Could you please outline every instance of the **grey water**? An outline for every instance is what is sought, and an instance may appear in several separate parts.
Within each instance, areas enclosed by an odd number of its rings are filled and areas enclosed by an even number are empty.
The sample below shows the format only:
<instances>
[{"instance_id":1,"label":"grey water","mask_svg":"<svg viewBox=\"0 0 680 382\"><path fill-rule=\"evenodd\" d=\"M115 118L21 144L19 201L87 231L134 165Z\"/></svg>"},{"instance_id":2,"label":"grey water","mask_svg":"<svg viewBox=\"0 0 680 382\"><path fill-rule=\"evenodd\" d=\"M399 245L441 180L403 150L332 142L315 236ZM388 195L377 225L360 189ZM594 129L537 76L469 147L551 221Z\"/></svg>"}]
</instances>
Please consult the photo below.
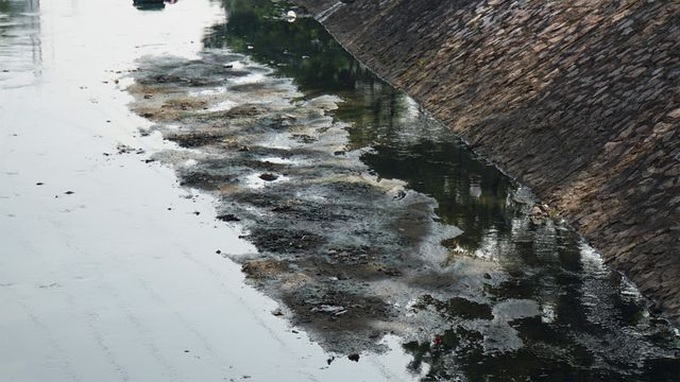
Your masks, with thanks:
<instances>
[{"instance_id":1,"label":"grey water","mask_svg":"<svg viewBox=\"0 0 680 382\"><path fill-rule=\"evenodd\" d=\"M290 78L306 100L324 94L336 96L343 100L329 115L347 131L346 152L356 152L367 173L381 179L395 179L405 183L405 189L434 199L433 219L437 225L458 227L463 233L438 243L447 250L439 254L437 278L452 278L444 283L406 283L411 290L408 314L430 316L405 332L403 347L414 359L405 367L423 375L422 380L510 381L515 380L585 381L594 380L671 381L680 380L680 350L677 330L647 309L647 303L627 279L604 264L598 253L557 217L535 222L528 211L534 200L528 190L470 151L463 143L416 106L406 95L381 81L338 45L310 15L291 21L281 17L290 6L276 1L223 1L228 19L207 32L204 42L207 49L222 48L250 56L255 61L273 68L275 77ZM479 291L449 286L463 281L450 266L466 256L502 267L502 272L482 271ZM420 246L420 256L427 257L428 246Z\"/></svg>"},{"instance_id":2,"label":"grey water","mask_svg":"<svg viewBox=\"0 0 680 382\"><path fill-rule=\"evenodd\" d=\"M179 148L158 153L153 159L175 166L181 184L216 195L220 219L243 228L245 237L258 246L258 257L225 256L242 263L251 283L283 304L283 317L310 334L333 357L384 351L379 340L390 333L399 336L410 361L400 366L424 381L678 381L680 373L680 342L677 329L648 309L648 303L625 277L605 266L597 252L557 217L531 215L535 197L527 189L478 156L404 94L382 81L341 48L312 16L279 0L214 0L225 9L225 19L205 30L202 53L193 60L165 54L141 58L130 92L137 98L132 110L156 123L154 128ZM7 88L41 80L42 41L16 28L36 31L37 2L0 1L0 50L21 44L32 54L0 64L0 84ZM139 12L163 12L173 4L138 6ZM299 16L293 20L284 16L293 8Z\"/></svg>"}]
</instances>

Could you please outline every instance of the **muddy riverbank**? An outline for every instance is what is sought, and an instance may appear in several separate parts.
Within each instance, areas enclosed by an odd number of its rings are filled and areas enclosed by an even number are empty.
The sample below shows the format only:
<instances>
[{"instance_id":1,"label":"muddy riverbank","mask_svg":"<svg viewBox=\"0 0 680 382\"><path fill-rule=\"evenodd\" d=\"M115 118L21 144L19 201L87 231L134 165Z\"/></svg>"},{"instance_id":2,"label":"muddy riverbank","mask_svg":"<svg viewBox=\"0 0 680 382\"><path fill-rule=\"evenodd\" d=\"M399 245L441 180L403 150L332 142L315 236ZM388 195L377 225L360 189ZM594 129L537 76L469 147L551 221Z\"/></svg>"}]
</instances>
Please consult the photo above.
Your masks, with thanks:
<instances>
[{"instance_id":1,"label":"muddy riverbank","mask_svg":"<svg viewBox=\"0 0 680 382\"><path fill-rule=\"evenodd\" d=\"M151 159L173 167L182 186L210 193L218 200L216 218L238 228L259 251L244 255L219 247L215 252L240 264L249 282L282 304L272 314L293 323L329 352L328 365L337 359L360 361L369 353L385 351L384 336L396 335L411 360L402 366L418 379L504 380L549 377L553 380L624 379L671 380L680 367L676 329L649 312L647 303L628 280L604 266L598 253L582 241L579 235L537 204L533 194L473 152L404 93L383 82L343 50L311 17L286 18L289 8L282 2L258 1L222 2L228 18L205 31L202 51L194 58L154 55L137 60L137 68L124 75L134 112L154 123L141 134L164 137L176 146L156 152Z\"/></svg>"},{"instance_id":2,"label":"muddy riverbank","mask_svg":"<svg viewBox=\"0 0 680 382\"><path fill-rule=\"evenodd\" d=\"M603 253L608 263L630 276L643 292L655 301L658 309L679 323L680 317L680 222L680 71L680 5L675 0L646 3L631 1L554 2L438 1L293 1L308 8L354 55L396 86L403 89L478 151L527 184Z\"/></svg>"}]
</instances>

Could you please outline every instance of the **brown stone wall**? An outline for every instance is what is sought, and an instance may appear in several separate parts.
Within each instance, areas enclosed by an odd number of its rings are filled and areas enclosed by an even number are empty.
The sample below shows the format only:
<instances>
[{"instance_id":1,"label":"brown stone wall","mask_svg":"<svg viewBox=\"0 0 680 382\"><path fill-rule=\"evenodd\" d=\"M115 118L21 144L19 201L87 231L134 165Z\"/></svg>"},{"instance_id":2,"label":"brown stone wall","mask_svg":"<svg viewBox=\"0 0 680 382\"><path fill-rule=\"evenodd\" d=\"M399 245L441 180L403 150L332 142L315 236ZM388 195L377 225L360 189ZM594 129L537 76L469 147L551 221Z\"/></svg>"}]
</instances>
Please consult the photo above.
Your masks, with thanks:
<instances>
[{"instance_id":1,"label":"brown stone wall","mask_svg":"<svg viewBox=\"0 0 680 382\"><path fill-rule=\"evenodd\" d=\"M359 0L353 1L293 0L313 12L349 51L395 86L403 89L477 150L528 185L580 231L601 252L612 266L627 273L676 323L680 322L680 0L651 1L631 0Z\"/></svg>"}]
</instances>

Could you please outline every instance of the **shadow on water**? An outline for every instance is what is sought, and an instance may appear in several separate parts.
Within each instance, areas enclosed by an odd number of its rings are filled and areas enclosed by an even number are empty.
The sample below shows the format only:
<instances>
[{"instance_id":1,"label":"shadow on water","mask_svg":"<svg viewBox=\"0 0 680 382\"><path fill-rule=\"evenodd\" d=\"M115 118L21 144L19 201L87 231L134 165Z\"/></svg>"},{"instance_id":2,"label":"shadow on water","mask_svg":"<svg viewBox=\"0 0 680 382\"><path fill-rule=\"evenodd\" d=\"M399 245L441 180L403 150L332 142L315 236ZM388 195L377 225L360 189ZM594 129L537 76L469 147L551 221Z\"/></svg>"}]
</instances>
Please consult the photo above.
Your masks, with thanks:
<instances>
[{"instance_id":1,"label":"shadow on water","mask_svg":"<svg viewBox=\"0 0 680 382\"><path fill-rule=\"evenodd\" d=\"M331 337L333 329L377 338L370 331L381 325L378 335L394 331L406 338L403 347L413 358L407 367L426 381L455 380L483 381L544 380L556 381L593 380L674 381L680 373L680 348L674 327L648 313L646 302L625 278L604 266L602 259L569 228L537 206L531 193L477 156L402 93L385 84L343 50L318 23L298 8L294 21L284 17L291 8L284 3L261 0L223 0L227 21L209 28L203 41L207 52L229 51L246 55L259 63L273 68L278 79L292 79L299 92L291 101L297 109L249 104L222 111L212 121L205 113L191 119L182 115L194 105L209 109L207 101L175 101L164 104L163 118L176 106L182 123L208 124L181 137L173 130L174 140L189 147L207 147L225 158L208 160L199 173L184 174L184 184L224 193L227 212L222 213L223 221L253 221L250 237L261 251L273 257L244 263L244 270L251 278L278 278L279 298L291 305L300 325L312 327ZM137 80L149 90L169 86L175 77L184 87L209 83L205 76L193 79L177 64L167 65L160 74ZM236 61L240 58L205 55L204 60L219 83L219 75L247 77L247 70L220 61ZM362 294L374 287L383 289L383 295L350 302L343 284L362 285ZM241 192L247 171L264 171L256 181L272 183L255 191ZM295 133L291 149L267 137L305 127L306 134ZM342 140L344 148L328 150L322 134L337 130L331 144ZM462 235L431 234L438 227L460 228ZM405 302L397 316L389 316L389 301ZM371 323L354 315L359 306L368 310ZM382 179L406 186L379 190ZM254 129L266 136L241 143ZM313 326L318 312L332 316ZM282 82L272 81L275 91L283 95ZM379 320L399 321L406 331ZM339 97L343 102L327 101L325 94ZM314 107L319 104L329 105L322 114ZM264 84L250 84L248 89L265 88ZM245 89L244 85L233 85L229 90ZM439 242L427 243L434 236Z\"/></svg>"}]
</instances>

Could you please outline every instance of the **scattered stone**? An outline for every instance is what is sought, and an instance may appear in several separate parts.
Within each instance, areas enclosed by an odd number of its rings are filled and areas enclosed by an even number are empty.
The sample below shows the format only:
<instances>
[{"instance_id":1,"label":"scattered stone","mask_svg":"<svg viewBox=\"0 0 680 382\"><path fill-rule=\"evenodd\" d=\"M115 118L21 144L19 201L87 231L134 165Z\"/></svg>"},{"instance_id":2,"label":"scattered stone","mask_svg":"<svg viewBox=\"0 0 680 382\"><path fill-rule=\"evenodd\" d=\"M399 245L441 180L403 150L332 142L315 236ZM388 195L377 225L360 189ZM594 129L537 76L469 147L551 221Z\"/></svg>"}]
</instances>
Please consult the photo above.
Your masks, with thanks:
<instances>
[{"instance_id":1,"label":"scattered stone","mask_svg":"<svg viewBox=\"0 0 680 382\"><path fill-rule=\"evenodd\" d=\"M261 179L267 181L274 181L279 178L278 177L277 175L270 173L264 173L259 176L260 178Z\"/></svg>"},{"instance_id":2,"label":"scattered stone","mask_svg":"<svg viewBox=\"0 0 680 382\"><path fill-rule=\"evenodd\" d=\"M358 362L360 358L360 355L357 353L353 353L349 355L348 356L348 357L351 361Z\"/></svg>"},{"instance_id":3,"label":"scattered stone","mask_svg":"<svg viewBox=\"0 0 680 382\"><path fill-rule=\"evenodd\" d=\"M223 215L218 215L216 218L219 220L227 222L237 222L241 221L241 219L232 214L221 214Z\"/></svg>"}]
</instances>

